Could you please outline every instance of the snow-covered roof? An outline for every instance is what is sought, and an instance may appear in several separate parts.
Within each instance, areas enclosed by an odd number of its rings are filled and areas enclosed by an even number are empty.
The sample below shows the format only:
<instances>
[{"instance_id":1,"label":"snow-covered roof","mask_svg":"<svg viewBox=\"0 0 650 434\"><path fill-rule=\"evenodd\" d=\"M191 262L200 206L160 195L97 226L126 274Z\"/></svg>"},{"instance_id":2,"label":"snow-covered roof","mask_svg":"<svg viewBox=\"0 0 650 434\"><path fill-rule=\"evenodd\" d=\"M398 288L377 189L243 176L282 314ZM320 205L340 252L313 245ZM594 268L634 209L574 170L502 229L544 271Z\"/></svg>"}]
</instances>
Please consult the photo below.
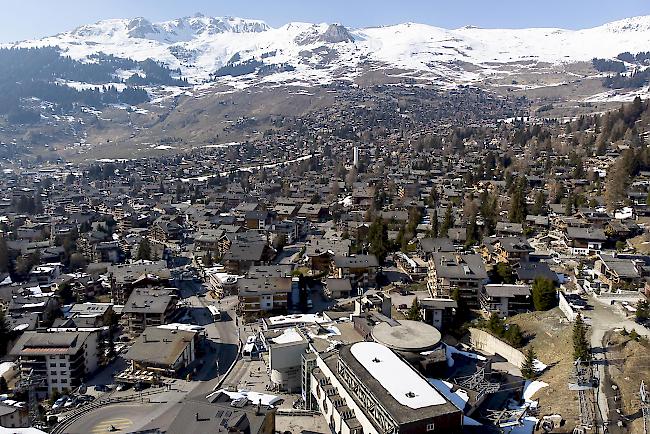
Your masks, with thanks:
<instances>
[{"instance_id":1,"label":"snow-covered roof","mask_svg":"<svg viewBox=\"0 0 650 434\"><path fill-rule=\"evenodd\" d=\"M387 347L373 342L360 342L353 345L350 350L352 354L357 360L385 389L394 399L402 405L415 409L444 404L447 402L443 396L422 377Z\"/></svg>"}]
</instances>

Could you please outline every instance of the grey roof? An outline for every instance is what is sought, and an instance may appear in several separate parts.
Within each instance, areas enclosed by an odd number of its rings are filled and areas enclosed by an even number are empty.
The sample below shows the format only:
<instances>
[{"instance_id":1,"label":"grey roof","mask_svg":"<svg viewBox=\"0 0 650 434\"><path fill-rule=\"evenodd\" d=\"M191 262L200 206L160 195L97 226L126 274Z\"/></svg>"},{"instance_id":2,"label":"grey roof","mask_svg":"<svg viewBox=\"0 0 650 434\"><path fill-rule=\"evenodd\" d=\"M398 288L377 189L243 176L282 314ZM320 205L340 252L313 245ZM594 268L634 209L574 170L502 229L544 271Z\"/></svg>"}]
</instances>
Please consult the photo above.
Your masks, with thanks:
<instances>
[{"instance_id":1,"label":"grey roof","mask_svg":"<svg viewBox=\"0 0 650 434\"><path fill-rule=\"evenodd\" d=\"M438 277L443 278L460 278L483 279L487 279L488 276L484 264L483 259L478 254L467 254L463 255L448 253L432 253L432 263L435 268Z\"/></svg>"},{"instance_id":2,"label":"grey roof","mask_svg":"<svg viewBox=\"0 0 650 434\"><path fill-rule=\"evenodd\" d=\"M526 296L530 295L530 287L527 285L520 285L498 284L489 284L484 287L486 293L491 297L507 297L522 296Z\"/></svg>"},{"instance_id":3,"label":"grey roof","mask_svg":"<svg viewBox=\"0 0 650 434\"><path fill-rule=\"evenodd\" d=\"M421 307L424 308L437 309L456 308L457 304L456 300L449 298L424 298L419 301Z\"/></svg>"},{"instance_id":4,"label":"grey roof","mask_svg":"<svg viewBox=\"0 0 650 434\"><path fill-rule=\"evenodd\" d=\"M248 278L273 277L290 277L294 267L290 264L278 264L276 265L261 265L253 266L249 269L248 274Z\"/></svg>"},{"instance_id":5,"label":"grey roof","mask_svg":"<svg viewBox=\"0 0 650 434\"><path fill-rule=\"evenodd\" d=\"M89 332L81 332L71 331L51 333L52 332L43 332L29 331L22 334L10 352L14 355L28 355L51 354L76 354L81 348L83 344L91 333Z\"/></svg>"},{"instance_id":6,"label":"grey roof","mask_svg":"<svg viewBox=\"0 0 650 434\"><path fill-rule=\"evenodd\" d=\"M631 259L616 258L612 256L605 255L601 255L600 258L603 263L608 268L616 273L619 277L626 278L636 278L640 277L639 272L634 263Z\"/></svg>"},{"instance_id":7,"label":"grey roof","mask_svg":"<svg viewBox=\"0 0 650 434\"><path fill-rule=\"evenodd\" d=\"M440 252L454 252L455 248L450 238L424 238L420 240L420 246L423 251L427 253Z\"/></svg>"},{"instance_id":8,"label":"grey roof","mask_svg":"<svg viewBox=\"0 0 650 434\"><path fill-rule=\"evenodd\" d=\"M496 232L518 233L516 234L524 232L523 231L523 225L520 223L501 222L497 222L496 227Z\"/></svg>"},{"instance_id":9,"label":"grey roof","mask_svg":"<svg viewBox=\"0 0 650 434\"><path fill-rule=\"evenodd\" d=\"M567 237L570 239L581 239L593 241L606 241L607 237L603 229L593 228L569 227L567 229Z\"/></svg>"},{"instance_id":10,"label":"grey roof","mask_svg":"<svg viewBox=\"0 0 650 434\"><path fill-rule=\"evenodd\" d=\"M237 280L237 287L238 285L240 295L257 295L267 293L287 293L291 292L292 281L290 277L271 277L267 278L245 278Z\"/></svg>"},{"instance_id":11,"label":"grey roof","mask_svg":"<svg viewBox=\"0 0 650 434\"><path fill-rule=\"evenodd\" d=\"M248 434L257 434L263 432L263 427L268 413L276 410L263 405L258 413L256 403L247 402L242 408L231 406L231 400L225 393L221 393L209 402L192 401L181 404L180 410L169 427L164 431L170 434L194 434L215 433L220 434L231 433L233 429ZM160 428L151 424L147 427Z\"/></svg>"},{"instance_id":12,"label":"grey roof","mask_svg":"<svg viewBox=\"0 0 650 434\"><path fill-rule=\"evenodd\" d=\"M319 238L312 238L306 245L306 250L305 252L307 256L318 256L331 251L333 255L345 255L349 253L351 244L351 240L331 240Z\"/></svg>"},{"instance_id":13,"label":"grey roof","mask_svg":"<svg viewBox=\"0 0 650 434\"><path fill-rule=\"evenodd\" d=\"M233 240L229 250L225 254L223 259L226 261L261 261L263 257L266 246L266 241L260 241Z\"/></svg>"},{"instance_id":14,"label":"grey roof","mask_svg":"<svg viewBox=\"0 0 650 434\"><path fill-rule=\"evenodd\" d=\"M377 258L373 255L353 255L349 256L335 256L333 260L336 266L340 268L359 268L378 267L378 262Z\"/></svg>"},{"instance_id":15,"label":"grey roof","mask_svg":"<svg viewBox=\"0 0 650 434\"><path fill-rule=\"evenodd\" d=\"M347 279L327 278L324 283L328 290L333 291L352 291L352 286L350 281L351 280Z\"/></svg>"},{"instance_id":16,"label":"grey roof","mask_svg":"<svg viewBox=\"0 0 650 434\"><path fill-rule=\"evenodd\" d=\"M557 283L559 280L556 273L552 271L547 263L543 262L522 262L516 270L517 276L519 280L524 281L531 281L538 277L545 278Z\"/></svg>"},{"instance_id":17,"label":"grey roof","mask_svg":"<svg viewBox=\"0 0 650 434\"><path fill-rule=\"evenodd\" d=\"M171 289L141 288L136 288L131 293L123 309L123 313L127 314L132 313L164 313L176 297L175 290Z\"/></svg>"},{"instance_id":18,"label":"grey roof","mask_svg":"<svg viewBox=\"0 0 650 434\"><path fill-rule=\"evenodd\" d=\"M16 406L4 404L5 403L0 402L0 417L8 415L20 410L20 408ZM11 430L8 431L11 432Z\"/></svg>"},{"instance_id":19,"label":"grey roof","mask_svg":"<svg viewBox=\"0 0 650 434\"><path fill-rule=\"evenodd\" d=\"M190 343L195 338L196 332L185 330L176 330L153 327L147 327L130 348L123 358L146 364L161 366L172 366Z\"/></svg>"},{"instance_id":20,"label":"grey roof","mask_svg":"<svg viewBox=\"0 0 650 434\"><path fill-rule=\"evenodd\" d=\"M112 265L108 267L108 271L118 284L130 282L136 280L144 274L151 274L164 279L170 279L170 271L167 267L166 261L162 260L157 262L128 264Z\"/></svg>"}]
</instances>

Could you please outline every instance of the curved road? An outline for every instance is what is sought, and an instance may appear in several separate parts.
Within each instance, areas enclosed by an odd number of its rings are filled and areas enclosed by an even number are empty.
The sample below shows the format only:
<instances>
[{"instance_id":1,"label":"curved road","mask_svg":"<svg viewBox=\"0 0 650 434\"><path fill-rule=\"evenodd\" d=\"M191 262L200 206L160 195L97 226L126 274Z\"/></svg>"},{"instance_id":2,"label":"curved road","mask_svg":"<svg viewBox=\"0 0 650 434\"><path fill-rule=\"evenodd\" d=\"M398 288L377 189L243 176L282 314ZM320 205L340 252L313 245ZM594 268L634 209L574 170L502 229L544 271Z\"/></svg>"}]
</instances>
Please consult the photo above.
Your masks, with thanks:
<instances>
[{"instance_id":1,"label":"curved road","mask_svg":"<svg viewBox=\"0 0 650 434\"><path fill-rule=\"evenodd\" d=\"M229 368L237 359L239 339L238 328L234 321L237 298L230 297L219 302L205 297L197 297L197 294L204 291L201 285L195 284L181 289L181 297L188 301L194 321L206 329L206 353L201 357L204 362L202 369L196 374L194 381L176 380L171 390L158 393L145 397L144 401L109 405L90 411L77 419L66 429L66 433L92 433L109 432L111 425L123 432L128 432L140 429L154 422L164 427L169 425L177 413L179 403L190 400L205 400L205 396L212 391ZM207 304L214 304L224 312L224 321L214 322L207 308Z\"/></svg>"}]
</instances>

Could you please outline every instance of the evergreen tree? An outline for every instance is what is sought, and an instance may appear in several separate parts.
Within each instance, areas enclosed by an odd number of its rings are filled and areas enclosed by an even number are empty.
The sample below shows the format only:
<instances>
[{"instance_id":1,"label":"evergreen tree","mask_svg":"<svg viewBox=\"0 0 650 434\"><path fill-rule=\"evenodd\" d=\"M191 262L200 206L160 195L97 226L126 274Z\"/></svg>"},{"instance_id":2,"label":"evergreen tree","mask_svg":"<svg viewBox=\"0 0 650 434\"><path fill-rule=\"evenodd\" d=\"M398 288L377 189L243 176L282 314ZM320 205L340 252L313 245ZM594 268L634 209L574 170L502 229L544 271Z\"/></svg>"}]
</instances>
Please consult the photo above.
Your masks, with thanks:
<instances>
[{"instance_id":1,"label":"evergreen tree","mask_svg":"<svg viewBox=\"0 0 650 434\"><path fill-rule=\"evenodd\" d=\"M522 176L517 179L513 186L513 189L510 201L509 218L510 221L516 223L524 223L527 214L526 195L526 179Z\"/></svg>"},{"instance_id":2,"label":"evergreen tree","mask_svg":"<svg viewBox=\"0 0 650 434\"><path fill-rule=\"evenodd\" d=\"M468 318L469 314L469 310L466 304L463 300L460 293L460 289L456 286L451 293L451 297L457 304L455 319L458 325L463 322Z\"/></svg>"},{"instance_id":3,"label":"evergreen tree","mask_svg":"<svg viewBox=\"0 0 650 434\"><path fill-rule=\"evenodd\" d=\"M480 212L483 218L484 222L484 236L489 236L495 233L498 216L498 202L497 197L493 194L487 194L487 192L482 195L481 199L481 203Z\"/></svg>"},{"instance_id":4,"label":"evergreen tree","mask_svg":"<svg viewBox=\"0 0 650 434\"><path fill-rule=\"evenodd\" d=\"M212 254L210 250L207 250L205 257L205 266L208 267L212 267L213 263L213 261Z\"/></svg>"},{"instance_id":5,"label":"evergreen tree","mask_svg":"<svg viewBox=\"0 0 650 434\"><path fill-rule=\"evenodd\" d=\"M504 322L499 315L494 311L490 316L487 323L487 327L492 333L498 337L504 336L505 331L505 326Z\"/></svg>"},{"instance_id":6,"label":"evergreen tree","mask_svg":"<svg viewBox=\"0 0 650 434\"><path fill-rule=\"evenodd\" d=\"M516 348L522 347L523 341L523 334L518 324L509 324L502 337L511 345Z\"/></svg>"},{"instance_id":7,"label":"evergreen tree","mask_svg":"<svg viewBox=\"0 0 650 434\"><path fill-rule=\"evenodd\" d=\"M540 311L545 311L551 309L557 305L557 293L554 284L551 280L537 276L534 281L532 287L532 297L535 310Z\"/></svg>"},{"instance_id":8,"label":"evergreen tree","mask_svg":"<svg viewBox=\"0 0 650 434\"><path fill-rule=\"evenodd\" d=\"M140 242L138 248L137 255L137 259L140 260L151 260L152 256L151 246L149 240L145 236Z\"/></svg>"},{"instance_id":9,"label":"evergreen tree","mask_svg":"<svg viewBox=\"0 0 650 434\"><path fill-rule=\"evenodd\" d=\"M417 296L413 301L411 306L408 311L406 316L408 320L417 321L421 321L422 317L420 309L420 305Z\"/></svg>"},{"instance_id":10,"label":"evergreen tree","mask_svg":"<svg viewBox=\"0 0 650 434\"><path fill-rule=\"evenodd\" d=\"M566 201L565 206L565 215L568 216L572 216L574 211L573 205L574 203L574 196L571 194L569 194Z\"/></svg>"},{"instance_id":11,"label":"evergreen tree","mask_svg":"<svg viewBox=\"0 0 650 434\"><path fill-rule=\"evenodd\" d=\"M430 234L431 238L437 238L439 235L440 227L438 219L438 214L437 207L434 207L431 223L432 227Z\"/></svg>"},{"instance_id":12,"label":"evergreen tree","mask_svg":"<svg viewBox=\"0 0 650 434\"><path fill-rule=\"evenodd\" d=\"M7 352L7 347L9 343L13 337L12 331L10 330L6 320L4 312L0 312L0 357L4 357Z\"/></svg>"},{"instance_id":13,"label":"evergreen tree","mask_svg":"<svg viewBox=\"0 0 650 434\"><path fill-rule=\"evenodd\" d=\"M588 361L591 360L590 347L587 339L586 326L580 314L576 318L573 329L573 356L574 360Z\"/></svg>"},{"instance_id":14,"label":"evergreen tree","mask_svg":"<svg viewBox=\"0 0 650 434\"><path fill-rule=\"evenodd\" d=\"M466 228L466 239L465 246L468 247L477 243L478 239L478 228L476 218L476 213L472 213Z\"/></svg>"},{"instance_id":15,"label":"evergreen tree","mask_svg":"<svg viewBox=\"0 0 650 434\"><path fill-rule=\"evenodd\" d=\"M380 264L383 264L388 253L390 251L389 246L390 245L388 237L387 225L383 221L381 218L377 218L371 225L368 232L369 252L377 257Z\"/></svg>"},{"instance_id":16,"label":"evergreen tree","mask_svg":"<svg viewBox=\"0 0 650 434\"><path fill-rule=\"evenodd\" d=\"M536 194L532 212L533 215L545 215L547 214L546 207L546 197L544 193L540 191Z\"/></svg>"},{"instance_id":17,"label":"evergreen tree","mask_svg":"<svg viewBox=\"0 0 650 434\"><path fill-rule=\"evenodd\" d=\"M0 272L4 273L9 271L9 265L10 261L9 252L6 240L4 236L0 236Z\"/></svg>"},{"instance_id":18,"label":"evergreen tree","mask_svg":"<svg viewBox=\"0 0 650 434\"><path fill-rule=\"evenodd\" d=\"M642 323L650 319L650 303L646 300L641 300L637 303L636 310L636 314L635 314L637 322Z\"/></svg>"},{"instance_id":19,"label":"evergreen tree","mask_svg":"<svg viewBox=\"0 0 650 434\"><path fill-rule=\"evenodd\" d=\"M442 237L446 237L448 234L448 230L452 228L453 226L453 212L451 203L450 203L447 208L444 217L442 226L440 230L440 234L438 234Z\"/></svg>"},{"instance_id":20,"label":"evergreen tree","mask_svg":"<svg viewBox=\"0 0 650 434\"><path fill-rule=\"evenodd\" d=\"M537 374L535 369L534 362L536 358L536 355L533 348L531 347L525 352L525 358L520 369L521 369L522 375L525 379L530 380L536 378Z\"/></svg>"}]
</instances>

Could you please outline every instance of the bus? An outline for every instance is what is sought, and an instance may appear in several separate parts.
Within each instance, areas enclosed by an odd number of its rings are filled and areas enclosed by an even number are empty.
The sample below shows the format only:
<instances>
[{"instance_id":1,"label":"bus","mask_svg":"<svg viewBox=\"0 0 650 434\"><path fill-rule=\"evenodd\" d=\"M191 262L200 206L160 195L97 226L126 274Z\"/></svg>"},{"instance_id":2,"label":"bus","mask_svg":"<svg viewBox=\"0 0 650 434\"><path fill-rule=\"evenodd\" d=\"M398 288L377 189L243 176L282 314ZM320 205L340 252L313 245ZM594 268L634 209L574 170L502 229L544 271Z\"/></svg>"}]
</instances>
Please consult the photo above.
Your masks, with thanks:
<instances>
[{"instance_id":1,"label":"bus","mask_svg":"<svg viewBox=\"0 0 650 434\"><path fill-rule=\"evenodd\" d=\"M207 307L212 317L215 322L220 321L221 321L222 317L220 309L212 305L207 306Z\"/></svg>"}]
</instances>

